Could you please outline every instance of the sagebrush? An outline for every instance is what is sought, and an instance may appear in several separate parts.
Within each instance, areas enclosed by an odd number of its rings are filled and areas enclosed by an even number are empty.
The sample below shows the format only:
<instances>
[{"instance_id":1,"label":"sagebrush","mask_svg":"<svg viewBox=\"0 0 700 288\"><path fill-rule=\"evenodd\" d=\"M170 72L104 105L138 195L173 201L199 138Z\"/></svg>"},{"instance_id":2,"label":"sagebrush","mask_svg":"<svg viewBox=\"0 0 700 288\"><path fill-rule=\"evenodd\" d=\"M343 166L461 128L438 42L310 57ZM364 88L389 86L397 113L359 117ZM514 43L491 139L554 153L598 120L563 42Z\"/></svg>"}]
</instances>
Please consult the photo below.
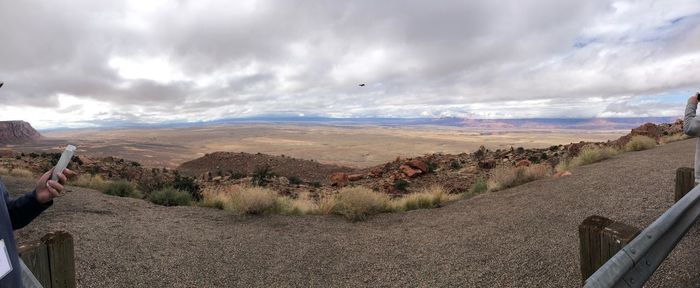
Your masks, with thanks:
<instances>
[{"instance_id":1,"label":"sagebrush","mask_svg":"<svg viewBox=\"0 0 700 288\"><path fill-rule=\"evenodd\" d=\"M192 199L190 193L171 187L167 187L165 188L151 192L148 199L152 203L164 206L182 206L189 205Z\"/></svg>"}]
</instances>

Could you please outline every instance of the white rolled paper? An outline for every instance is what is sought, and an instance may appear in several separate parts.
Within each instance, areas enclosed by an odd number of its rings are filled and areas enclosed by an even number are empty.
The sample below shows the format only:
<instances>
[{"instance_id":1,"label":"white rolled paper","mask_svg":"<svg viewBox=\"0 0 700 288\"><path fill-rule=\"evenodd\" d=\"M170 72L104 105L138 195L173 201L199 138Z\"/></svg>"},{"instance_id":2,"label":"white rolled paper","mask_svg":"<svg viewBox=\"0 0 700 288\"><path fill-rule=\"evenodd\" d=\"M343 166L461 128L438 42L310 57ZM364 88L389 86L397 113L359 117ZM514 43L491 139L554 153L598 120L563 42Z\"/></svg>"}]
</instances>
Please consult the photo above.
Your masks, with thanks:
<instances>
[{"instance_id":1,"label":"white rolled paper","mask_svg":"<svg viewBox=\"0 0 700 288\"><path fill-rule=\"evenodd\" d=\"M67 167L73 156L76 149L76 147L72 145L68 145L64 150L58 162L54 168L52 175L51 180L58 181L58 174L62 172Z\"/></svg>"}]
</instances>

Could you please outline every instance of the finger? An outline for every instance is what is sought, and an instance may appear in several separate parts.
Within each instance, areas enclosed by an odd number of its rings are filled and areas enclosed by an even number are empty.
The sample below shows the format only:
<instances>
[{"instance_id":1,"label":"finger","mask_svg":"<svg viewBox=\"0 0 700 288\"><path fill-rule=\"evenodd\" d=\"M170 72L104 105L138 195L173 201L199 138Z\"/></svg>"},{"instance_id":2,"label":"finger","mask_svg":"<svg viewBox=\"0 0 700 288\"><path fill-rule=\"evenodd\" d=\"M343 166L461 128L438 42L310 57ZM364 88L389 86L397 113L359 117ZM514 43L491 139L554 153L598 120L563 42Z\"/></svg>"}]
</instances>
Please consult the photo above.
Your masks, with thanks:
<instances>
[{"instance_id":1,"label":"finger","mask_svg":"<svg viewBox=\"0 0 700 288\"><path fill-rule=\"evenodd\" d=\"M48 182L49 186L54 189L58 191L62 191L64 190L64 186L57 182L58 181L51 180L49 181Z\"/></svg>"},{"instance_id":2,"label":"finger","mask_svg":"<svg viewBox=\"0 0 700 288\"><path fill-rule=\"evenodd\" d=\"M52 170L45 172L40 178L40 180L44 180L45 182L45 180L50 178L51 174L53 169Z\"/></svg>"},{"instance_id":3,"label":"finger","mask_svg":"<svg viewBox=\"0 0 700 288\"><path fill-rule=\"evenodd\" d=\"M51 199L58 197L60 194L57 190L52 187L47 186L48 188L48 190L51 195Z\"/></svg>"},{"instance_id":4,"label":"finger","mask_svg":"<svg viewBox=\"0 0 700 288\"><path fill-rule=\"evenodd\" d=\"M66 176L62 173L60 174L58 174L59 182L59 183L63 184L67 182L67 176Z\"/></svg>"},{"instance_id":5,"label":"finger","mask_svg":"<svg viewBox=\"0 0 700 288\"><path fill-rule=\"evenodd\" d=\"M50 177L50 175L51 171L47 171L49 172L46 172L38 179L37 183L37 187L45 186L47 181Z\"/></svg>"},{"instance_id":6,"label":"finger","mask_svg":"<svg viewBox=\"0 0 700 288\"><path fill-rule=\"evenodd\" d=\"M62 174L66 176L67 178L71 178L76 176L79 174L76 172L66 168L63 172Z\"/></svg>"}]
</instances>

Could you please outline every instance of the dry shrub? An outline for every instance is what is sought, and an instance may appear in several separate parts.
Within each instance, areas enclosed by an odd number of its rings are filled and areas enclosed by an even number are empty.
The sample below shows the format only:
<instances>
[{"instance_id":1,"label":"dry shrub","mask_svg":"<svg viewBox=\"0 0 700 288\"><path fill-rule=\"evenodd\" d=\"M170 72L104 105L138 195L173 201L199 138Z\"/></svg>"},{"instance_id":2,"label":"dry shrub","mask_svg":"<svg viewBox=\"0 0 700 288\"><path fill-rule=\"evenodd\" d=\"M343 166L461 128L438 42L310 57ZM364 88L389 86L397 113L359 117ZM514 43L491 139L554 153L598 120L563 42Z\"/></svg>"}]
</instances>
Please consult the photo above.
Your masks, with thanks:
<instances>
[{"instance_id":1,"label":"dry shrub","mask_svg":"<svg viewBox=\"0 0 700 288\"><path fill-rule=\"evenodd\" d=\"M640 151L650 149L656 146L657 144L656 140L647 136L637 135L638 136L633 136L630 140L625 146L625 150L628 151Z\"/></svg>"},{"instance_id":2,"label":"dry shrub","mask_svg":"<svg viewBox=\"0 0 700 288\"><path fill-rule=\"evenodd\" d=\"M439 207L449 202L454 201L460 198L460 195L450 194L441 186L436 185L428 188L425 188L419 192L410 194L397 199L393 199L390 203L391 210L396 211L406 211L420 209L427 209Z\"/></svg>"},{"instance_id":3,"label":"dry shrub","mask_svg":"<svg viewBox=\"0 0 700 288\"><path fill-rule=\"evenodd\" d=\"M539 179L544 178L551 174L551 167L545 164L537 164L527 167L500 167L492 170L492 174L488 181L488 186L491 191L496 191L516 186Z\"/></svg>"},{"instance_id":4,"label":"dry shrub","mask_svg":"<svg viewBox=\"0 0 700 288\"><path fill-rule=\"evenodd\" d=\"M100 190L105 194L114 196L135 198L139 199L143 198L143 194L136 188L134 184L128 181L122 180L117 181L113 181L107 182L103 190Z\"/></svg>"},{"instance_id":5,"label":"dry shrub","mask_svg":"<svg viewBox=\"0 0 700 288\"><path fill-rule=\"evenodd\" d=\"M0 167L0 175L21 178L35 178L35 174L29 170L22 168L14 168Z\"/></svg>"},{"instance_id":6,"label":"dry shrub","mask_svg":"<svg viewBox=\"0 0 700 288\"><path fill-rule=\"evenodd\" d=\"M387 194L376 192L364 187L359 186L357 187L347 187L340 190L336 197L337 202L333 210L336 213L344 216L353 221L366 219L368 216L386 211L388 207L389 197Z\"/></svg>"},{"instance_id":7,"label":"dry shrub","mask_svg":"<svg viewBox=\"0 0 700 288\"><path fill-rule=\"evenodd\" d=\"M261 187L243 187L238 191L230 194L227 200L224 204L224 209L228 211L233 211L242 214L260 214L272 211L275 207L277 197L277 193L269 189Z\"/></svg>"},{"instance_id":8,"label":"dry shrub","mask_svg":"<svg viewBox=\"0 0 700 288\"><path fill-rule=\"evenodd\" d=\"M155 204L165 206L184 206L189 205L192 199L190 193L170 187L165 188L151 192L148 198L149 201Z\"/></svg>"},{"instance_id":9,"label":"dry shrub","mask_svg":"<svg viewBox=\"0 0 700 288\"><path fill-rule=\"evenodd\" d=\"M488 190L487 182L482 178L480 178L475 181L475 183L470 187L469 192L471 194L475 194L482 193Z\"/></svg>"}]
</instances>

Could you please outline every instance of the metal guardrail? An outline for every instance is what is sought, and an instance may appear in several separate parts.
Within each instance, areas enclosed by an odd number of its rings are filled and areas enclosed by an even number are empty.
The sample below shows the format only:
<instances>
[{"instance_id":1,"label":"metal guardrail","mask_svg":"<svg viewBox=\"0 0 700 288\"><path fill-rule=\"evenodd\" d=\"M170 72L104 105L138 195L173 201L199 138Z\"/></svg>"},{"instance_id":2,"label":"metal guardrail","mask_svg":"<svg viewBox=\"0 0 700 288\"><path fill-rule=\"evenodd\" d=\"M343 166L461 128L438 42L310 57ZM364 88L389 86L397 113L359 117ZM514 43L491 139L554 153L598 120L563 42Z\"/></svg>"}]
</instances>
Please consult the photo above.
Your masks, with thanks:
<instances>
[{"instance_id":1,"label":"metal guardrail","mask_svg":"<svg viewBox=\"0 0 700 288\"><path fill-rule=\"evenodd\" d=\"M694 188L683 197L645 229L627 245L619 251L585 281L584 287L642 287L692 226L700 216L700 186Z\"/></svg>"}]
</instances>

